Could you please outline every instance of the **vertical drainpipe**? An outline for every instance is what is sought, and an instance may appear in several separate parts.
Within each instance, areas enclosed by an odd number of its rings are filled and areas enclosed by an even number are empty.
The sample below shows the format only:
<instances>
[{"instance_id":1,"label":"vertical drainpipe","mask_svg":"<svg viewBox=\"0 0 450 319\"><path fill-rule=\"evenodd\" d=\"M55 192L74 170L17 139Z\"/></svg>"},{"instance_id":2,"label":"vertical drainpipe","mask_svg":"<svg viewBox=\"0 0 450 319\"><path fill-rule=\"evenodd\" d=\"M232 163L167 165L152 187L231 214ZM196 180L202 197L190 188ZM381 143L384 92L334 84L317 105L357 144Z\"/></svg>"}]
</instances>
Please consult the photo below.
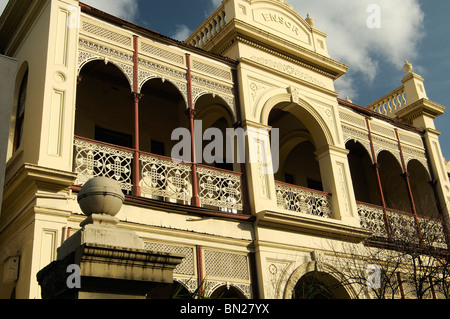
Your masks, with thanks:
<instances>
[{"instance_id":1,"label":"vertical drainpipe","mask_svg":"<svg viewBox=\"0 0 450 319\"><path fill-rule=\"evenodd\" d=\"M189 119L190 130L191 138L191 150L192 172L192 191L193 193L191 201L191 205L196 207L200 207L200 200L198 196L197 168L196 156L195 135L194 118L196 114L193 104L192 87L191 64L190 54L187 53L186 56L187 76L188 98L188 108L186 112Z\"/></svg>"},{"instance_id":2,"label":"vertical drainpipe","mask_svg":"<svg viewBox=\"0 0 450 319\"><path fill-rule=\"evenodd\" d=\"M389 241L393 241L393 236L390 225L389 219L387 213L386 204L382 187L380 175L380 169L378 161L377 163L377 158L374 147L371 129L370 125L369 120L370 119L366 118L366 124L368 131L371 150L372 155L377 179L378 188L382 202L383 212L384 219Z\"/></svg>"},{"instance_id":3,"label":"vertical drainpipe","mask_svg":"<svg viewBox=\"0 0 450 319\"><path fill-rule=\"evenodd\" d=\"M139 185L140 175L139 150L140 146L139 139L139 102L142 96L139 92L139 84L138 80L139 70L138 37L134 35L133 37L134 45L134 52L133 65L134 69L133 74L133 90L134 116L134 136L133 147L134 151L133 164L133 196L141 196L141 190Z\"/></svg>"},{"instance_id":4,"label":"vertical drainpipe","mask_svg":"<svg viewBox=\"0 0 450 319\"><path fill-rule=\"evenodd\" d=\"M403 171L403 176L405 180L410 201L411 208L413 212L417 233L418 231L419 240L421 247L425 247L424 246L423 238L419 222L416 209L412 192L410 182L409 174L407 170L406 164L403 153L402 148L401 142L399 136L398 129L395 129L396 139L397 137L398 146L401 158L402 165Z\"/></svg>"}]
</instances>

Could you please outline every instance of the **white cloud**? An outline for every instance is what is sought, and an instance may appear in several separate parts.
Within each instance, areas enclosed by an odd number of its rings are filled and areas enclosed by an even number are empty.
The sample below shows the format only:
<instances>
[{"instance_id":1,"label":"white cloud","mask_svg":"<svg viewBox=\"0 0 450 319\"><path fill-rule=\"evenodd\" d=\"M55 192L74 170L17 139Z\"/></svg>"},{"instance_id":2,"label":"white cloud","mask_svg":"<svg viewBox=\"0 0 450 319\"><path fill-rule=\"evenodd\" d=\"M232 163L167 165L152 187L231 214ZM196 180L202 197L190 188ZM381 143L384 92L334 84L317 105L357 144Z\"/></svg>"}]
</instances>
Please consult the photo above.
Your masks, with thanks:
<instances>
[{"instance_id":1,"label":"white cloud","mask_svg":"<svg viewBox=\"0 0 450 319\"><path fill-rule=\"evenodd\" d=\"M0 14L2 13L8 2L8 0L0 0Z\"/></svg>"},{"instance_id":2,"label":"white cloud","mask_svg":"<svg viewBox=\"0 0 450 319\"><path fill-rule=\"evenodd\" d=\"M413 63L417 55L417 45L424 35L423 23L424 15L418 0L288 0L288 2L304 19L309 12L316 22L315 26L328 34L327 41L329 52L332 58L349 65L352 72L336 82L336 87L341 90L342 95L350 95L356 98L356 91L352 84L356 82L352 75L362 75L369 84L373 82L378 74L380 61L389 63L395 68L401 69L406 58ZM367 12L369 5L375 5L380 8L381 28L369 28L367 22L374 11ZM216 6L222 1L218 0L210 0ZM420 69L420 65L414 65L416 70Z\"/></svg>"},{"instance_id":3,"label":"white cloud","mask_svg":"<svg viewBox=\"0 0 450 319\"><path fill-rule=\"evenodd\" d=\"M423 23L424 15L418 0L347 0L343 1L329 0L290 0L289 2L304 18L308 12L316 21L315 26L328 34L327 43L331 57L349 65L351 70L362 75L369 83L373 82L378 74L380 61L388 62L395 68L401 69L405 59L412 61L417 57L417 47L418 43L424 35ZM367 11L368 7L373 4L377 5L380 9L380 28L369 28L367 22L373 15L374 11ZM338 88L355 97L356 93L352 85L353 78L349 76L336 83Z\"/></svg>"},{"instance_id":4,"label":"white cloud","mask_svg":"<svg viewBox=\"0 0 450 319\"><path fill-rule=\"evenodd\" d=\"M185 25L177 25L175 32L171 37L172 38L180 41L184 41L185 40L191 35L192 31L190 28Z\"/></svg>"},{"instance_id":5,"label":"white cloud","mask_svg":"<svg viewBox=\"0 0 450 319\"><path fill-rule=\"evenodd\" d=\"M93 7L113 15L132 22L138 17L139 10L138 9L138 0L83 0L82 2L87 4Z\"/></svg>"}]
</instances>

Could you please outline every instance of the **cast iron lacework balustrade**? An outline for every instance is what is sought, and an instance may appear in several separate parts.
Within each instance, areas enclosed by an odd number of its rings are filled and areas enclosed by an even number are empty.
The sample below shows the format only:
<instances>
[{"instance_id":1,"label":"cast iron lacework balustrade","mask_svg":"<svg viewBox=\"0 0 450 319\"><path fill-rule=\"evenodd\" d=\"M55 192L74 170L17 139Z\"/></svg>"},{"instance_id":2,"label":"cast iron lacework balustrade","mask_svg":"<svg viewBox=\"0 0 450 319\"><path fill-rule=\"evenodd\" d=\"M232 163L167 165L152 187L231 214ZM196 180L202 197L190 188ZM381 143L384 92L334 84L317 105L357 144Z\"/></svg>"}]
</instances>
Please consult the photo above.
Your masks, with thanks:
<instances>
[{"instance_id":1,"label":"cast iron lacework balustrade","mask_svg":"<svg viewBox=\"0 0 450 319\"><path fill-rule=\"evenodd\" d=\"M192 198L191 165L173 162L172 160L149 155L140 155L141 169L141 179L140 183L142 196L146 197L150 196L159 196L173 200L179 200L187 202Z\"/></svg>"},{"instance_id":2,"label":"cast iron lacework balustrade","mask_svg":"<svg viewBox=\"0 0 450 319\"><path fill-rule=\"evenodd\" d=\"M447 245L446 240L444 233L443 223L439 220L419 216L419 222L422 232L422 234L425 244L434 247L434 248L447 249Z\"/></svg>"},{"instance_id":3,"label":"cast iron lacework balustrade","mask_svg":"<svg viewBox=\"0 0 450 319\"><path fill-rule=\"evenodd\" d=\"M276 184L277 207L287 210L312 215L327 218L332 218L331 203L331 196L321 192L303 188L298 186L285 184L277 181Z\"/></svg>"},{"instance_id":4,"label":"cast iron lacework balustrade","mask_svg":"<svg viewBox=\"0 0 450 319\"><path fill-rule=\"evenodd\" d=\"M358 210L358 214L360 219L360 223L363 229L367 229L371 231L374 237L388 238L388 234L386 228L384 219L384 215L382 207L374 206L360 203L359 202L357 206Z\"/></svg>"},{"instance_id":5,"label":"cast iron lacework balustrade","mask_svg":"<svg viewBox=\"0 0 450 319\"><path fill-rule=\"evenodd\" d=\"M74 172L79 174L74 185L81 186L89 180L95 177L108 177L117 180L125 193L131 194L133 188L132 171L133 167L134 151L124 148L113 146L108 144L77 137L74 142ZM171 158L139 152L140 176L139 184L141 191L141 196L154 199L189 204L192 197L192 164L174 162ZM213 207L223 212L236 214L243 209L241 173L234 172L198 165L197 171L199 196L202 207Z\"/></svg>"},{"instance_id":6,"label":"cast iron lacework balustrade","mask_svg":"<svg viewBox=\"0 0 450 319\"><path fill-rule=\"evenodd\" d=\"M95 177L108 177L117 180L122 190L126 192L131 192L133 186L131 177L133 153L130 151L122 150L104 145L76 139L74 143L75 151L74 171L79 174L75 183L77 185L82 185L89 180Z\"/></svg>"},{"instance_id":7,"label":"cast iron lacework balustrade","mask_svg":"<svg viewBox=\"0 0 450 319\"><path fill-rule=\"evenodd\" d=\"M411 243L419 244L419 238L414 215L390 209L387 209L387 215L393 238L398 241L408 241ZM357 204L361 227L371 231L374 238L381 238L388 239L388 235L384 217L383 208L379 206L358 202ZM443 249L447 248L443 225L441 220L431 218L419 215L418 219L423 240L426 246Z\"/></svg>"},{"instance_id":8,"label":"cast iron lacework balustrade","mask_svg":"<svg viewBox=\"0 0 450 319\"><path fill-rule=\"evenodd\" d=\"M199 166L197 169L198 177L198 189L200 201L202 206L209 205L217 207L221 207L222 211L237 213L237 210L242 210L243 206L242 199L241 174L239 173L217 170Z\"/></svg>"}]
</instances>

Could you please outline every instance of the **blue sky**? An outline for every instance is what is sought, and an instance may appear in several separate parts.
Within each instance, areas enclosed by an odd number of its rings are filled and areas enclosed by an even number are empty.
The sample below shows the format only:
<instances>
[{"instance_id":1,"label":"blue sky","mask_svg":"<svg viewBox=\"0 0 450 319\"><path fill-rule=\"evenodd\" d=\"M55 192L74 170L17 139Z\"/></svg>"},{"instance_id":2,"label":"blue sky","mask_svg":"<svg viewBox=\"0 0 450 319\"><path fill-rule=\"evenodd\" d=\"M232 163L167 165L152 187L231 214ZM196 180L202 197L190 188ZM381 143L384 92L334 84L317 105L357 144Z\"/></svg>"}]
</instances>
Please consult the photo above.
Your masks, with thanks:
<instances>
[{"instance_id":1,"label":"blue sky","mask_svg":"<svg viewBox=\"0 0 450 319\"><path fill-rule=\"evenodd\" d=\"M444 157L450 161L450 21L448 17L450 10L450 1L446 0L287 0L303 18L308 12L317 21L315 26L328 34L328 44L331 57L350 66L348 73L337 82L337 89L341 94L340 98L350 97L354 103L364 106L401 85L401 79L404 74L402 68L405 59L412 63L416 72L425 78L425 85L429 99L449 108L445 114L435 120L436 128L443 132L440 139ZM171 37L183 40L190 32L194 31L221 2L221 0L84 0L84 2L105 11ZM369 15L366 10L369 4L377 4L381 9L381 29L368 29L366 22ZM0 0L1 11L7 0Z\"/></svg>"}]
</instances>

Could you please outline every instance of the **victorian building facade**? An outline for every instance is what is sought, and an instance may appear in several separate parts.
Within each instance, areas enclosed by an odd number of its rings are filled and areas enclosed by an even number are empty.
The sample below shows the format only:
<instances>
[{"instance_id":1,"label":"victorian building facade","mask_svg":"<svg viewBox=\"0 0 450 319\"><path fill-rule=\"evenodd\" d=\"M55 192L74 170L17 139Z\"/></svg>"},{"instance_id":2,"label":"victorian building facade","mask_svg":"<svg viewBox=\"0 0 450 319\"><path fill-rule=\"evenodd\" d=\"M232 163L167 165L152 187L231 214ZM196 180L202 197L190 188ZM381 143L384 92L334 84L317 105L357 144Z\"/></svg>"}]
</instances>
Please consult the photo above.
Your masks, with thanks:
<instances>
[{"instance_id":1,"label":"victorian building facade","mask_svg":"<svg viewBox=\"0 0 450 319\"><path fill-rule=\"evenodd\" d=\"M59 246L79 229L83 216L75 197L87 180L100 176L116 179L125 195L125 202L119 214L119 226L137 232L148 250L183 254L184 259L174 272L174 281L193 293L200 284L206 296L226 295L242 298L292 298L301 279L316 269L320 269L321 280L332 285L342 280L336 258L347 254L345 247L364 247L368 242L386 245L407 233L421 245L439 251L447 251L450 186L433 119L444 112L444 107L428 99L423 80L407 62L398 88L364 108L339 98L333 82L345 74L349 67L329 57L325 32L315 28L312 17L302 17L284 0L224 0L217 10L183 43L107 14L75 0L9 1L0 21L0 51L14 66L12 98L2 95L5 115L10 113L9 130L2 136L6 157L0 228L0 298L40 298L40 288L36 279L37 272L54 260ZM227 129L244 133L245 143L228 149L236 152L216 152L214 162L207 161L198 150L209 146L206 132L210 127L226 135ZM178 129L189 133L188 147L182 150L190 156L190 161L180 161L172 156L180 141L172 133ZM343 286L331 292L338 298L368 298L370 294L351 286ZM169 296L168 290L153 291L149 296ZM225 145L225 139L215 145Z\"/></svg>"}]
</instances>

